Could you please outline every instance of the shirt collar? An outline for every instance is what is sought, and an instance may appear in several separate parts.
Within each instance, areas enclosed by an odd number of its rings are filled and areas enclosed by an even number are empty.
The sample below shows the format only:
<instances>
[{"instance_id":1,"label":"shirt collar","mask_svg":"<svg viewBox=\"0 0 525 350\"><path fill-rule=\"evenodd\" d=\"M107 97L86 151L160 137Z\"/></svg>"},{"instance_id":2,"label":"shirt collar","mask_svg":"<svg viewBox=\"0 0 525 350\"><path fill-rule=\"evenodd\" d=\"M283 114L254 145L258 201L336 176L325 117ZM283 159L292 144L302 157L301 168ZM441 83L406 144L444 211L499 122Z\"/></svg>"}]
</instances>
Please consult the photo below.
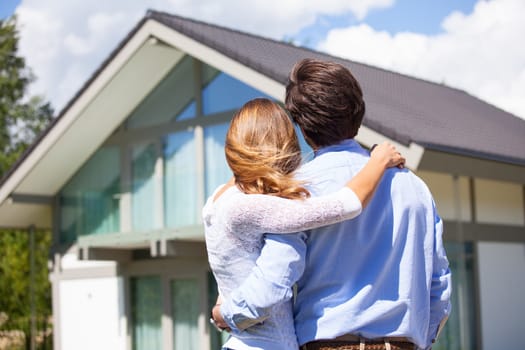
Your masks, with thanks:
<instances>
[{"instance_id":1,"label":"shirt collar","mask_svg":"<svg viewBox=\"0 0 525 350\"><path fill-rule=\"evenodd\" d=\"M336 144L327 146L320 148L314 152L316 158L317 157L328 152L351 151L356 151L361 149L361 147L358 142L353 139L346 139Z\"/></svg>"}]
</instances>

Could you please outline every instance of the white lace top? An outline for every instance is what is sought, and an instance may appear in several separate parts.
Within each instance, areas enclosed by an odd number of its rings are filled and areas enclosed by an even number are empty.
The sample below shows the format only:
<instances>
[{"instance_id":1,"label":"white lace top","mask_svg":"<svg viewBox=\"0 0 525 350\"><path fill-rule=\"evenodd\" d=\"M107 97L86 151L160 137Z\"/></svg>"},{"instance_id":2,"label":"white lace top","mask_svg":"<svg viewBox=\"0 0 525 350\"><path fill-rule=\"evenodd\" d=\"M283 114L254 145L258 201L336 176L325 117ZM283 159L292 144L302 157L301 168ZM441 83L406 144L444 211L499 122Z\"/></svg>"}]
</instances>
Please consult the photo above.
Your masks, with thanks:
<instances>
[{"instance_id":1,"label":"white lace top","mask_svg":"<svg viewBox=\"0 0 525 350\"><path fill-rule=\"evenodd\" d=\"M262 248L264 233L292 233L331 224L355 217L360 214L362 208L359 200L353 191L346 187L329 196L309 198L305 200L292 200L266 195L244 194L234 186L228 189L214 202L213 198L222 187L221 185L208 200L203 209L206 243L209 262L218 284L220 294L228 298L231 291L241 284L253 268ZM231 337L224 346L233 349L262 349L285 350L298 348L293 321L291 302L273 307L270 317L261 324L249 328Z\"/></svg>"}]
</instances>

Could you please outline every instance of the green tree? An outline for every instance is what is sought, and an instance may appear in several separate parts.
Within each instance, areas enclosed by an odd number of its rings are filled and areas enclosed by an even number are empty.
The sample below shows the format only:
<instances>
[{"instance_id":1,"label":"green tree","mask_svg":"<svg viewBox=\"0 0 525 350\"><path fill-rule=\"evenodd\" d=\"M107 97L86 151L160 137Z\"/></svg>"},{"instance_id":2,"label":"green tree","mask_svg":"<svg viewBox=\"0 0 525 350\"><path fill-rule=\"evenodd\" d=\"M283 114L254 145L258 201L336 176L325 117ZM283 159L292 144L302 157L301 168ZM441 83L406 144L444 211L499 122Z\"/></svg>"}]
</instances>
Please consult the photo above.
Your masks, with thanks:
<instances>
[{"instance_id":1,"label":"green tree","mask_svg":"<svg viewBox=\"0 0 525 350\"><path fill-rule=\"evenodd\" d=\"M18 44L19 38L16 26L16 16L6 20L0 20L0 177L2 177L15 161L19 158L22 153L34 140L49 123L52 119L53 111L49 103L44 103L42 97L34 96L27 99L25 95L29 85L34 79L32 72L26 66L24 58L18 55Z\"/></svg>"},{"instance_id":2,"label":"green tree","mask_svg":"<svg viewBox=\"0 0 525 350\"><path fill-rule=\"evenodd\" d=\"M29 233L25 230L1 230L0 235L0 296L0 310L8 315L9 320L6 324L7 328L28 330L30 313L30 266ZM51 315L51 306L50 302L51 292L47 267L48 253L51 242L51 236L49 232L41 230L35 230L34 234L35 270L34 276L35 296L35 310L41 322Z\"/></svg>"},{"instance_id":3,"label":"green tree","mask_svg":"<svg viewBox=\"0 0 525 350\"><path fill-rule=\"evenodd\" d=\"M27 96L28 87L35 78L22 57L18 53L19 35L16 26L16 16L6 20L0 20L0 178L1 180L29 146L51 121L53 113L51 106L38 96ZM26 335L26 349L28 345L31 312L30 273L30 230L2 229L0 234L0 312L7 314L8 320L1 327L5 329L23 330ZM34 303L39 322L48 319L51 314L51 296L47 267L48 254L51 241L51 233L46 231L36 230L34 234Z\"/></svg>"}]
</instances>

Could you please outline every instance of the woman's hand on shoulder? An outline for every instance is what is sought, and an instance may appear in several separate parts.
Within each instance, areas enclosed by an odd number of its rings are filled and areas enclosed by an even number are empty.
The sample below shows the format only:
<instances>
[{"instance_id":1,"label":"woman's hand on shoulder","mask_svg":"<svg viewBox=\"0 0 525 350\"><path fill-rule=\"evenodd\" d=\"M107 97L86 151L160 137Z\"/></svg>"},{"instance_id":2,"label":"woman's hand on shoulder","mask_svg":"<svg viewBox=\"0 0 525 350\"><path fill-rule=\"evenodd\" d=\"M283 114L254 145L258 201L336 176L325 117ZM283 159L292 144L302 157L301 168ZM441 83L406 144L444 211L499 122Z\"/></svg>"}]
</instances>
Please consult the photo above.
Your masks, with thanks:
<instances>
[{"instance_id":1,"label":"woman's hand on shoulder","mask_svg":"<svg viewBox=\"0 0 525 350\"><path fill-rule=\"evenodd\" d=\"M371 159L379 162L384 165L385 168L394 167L403 168L406 160L400 153L392 143L386 141L378 145L377 144L373 145L370 151L371 153Z\"/></svg>"}]
</instances>

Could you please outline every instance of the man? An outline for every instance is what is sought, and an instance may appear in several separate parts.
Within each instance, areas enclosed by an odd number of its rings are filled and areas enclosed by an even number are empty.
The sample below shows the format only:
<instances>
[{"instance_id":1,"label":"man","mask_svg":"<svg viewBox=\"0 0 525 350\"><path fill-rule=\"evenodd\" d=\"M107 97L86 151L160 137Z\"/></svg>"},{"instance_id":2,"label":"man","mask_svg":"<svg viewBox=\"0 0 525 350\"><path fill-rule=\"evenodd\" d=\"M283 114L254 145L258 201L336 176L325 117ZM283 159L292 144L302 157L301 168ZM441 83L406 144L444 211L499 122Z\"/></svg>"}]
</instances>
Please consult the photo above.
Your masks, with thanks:
<instances>
[{"instance_id":1,"label":"man","mask_svg":"<svg viewBox=\"0 0 525 350\"><path fill-rule=\"evenodd\" d=\"M285 291L297 282L294 315L297 336L302 349L430 349L449 313L451 285L450 272L442 240L442 224L427 186L410 171L393 168L386 172L371 202L356 219L310 231L291 235L266 235L265 244L254 272L220 307L214 308L214 316L220 324L239 332L264 320L268 308L290 297ZM307 187L313 196L334 192L361 169L369 158L368 153L354 140L363 119L365 107L360 86L348 69L336 63L305 59L294 65L286 91L286 106L295 122L300 127L305 139L315 151L315 158L303 166L298 176L308 182Z\"/></svg>"}]
</instances>

